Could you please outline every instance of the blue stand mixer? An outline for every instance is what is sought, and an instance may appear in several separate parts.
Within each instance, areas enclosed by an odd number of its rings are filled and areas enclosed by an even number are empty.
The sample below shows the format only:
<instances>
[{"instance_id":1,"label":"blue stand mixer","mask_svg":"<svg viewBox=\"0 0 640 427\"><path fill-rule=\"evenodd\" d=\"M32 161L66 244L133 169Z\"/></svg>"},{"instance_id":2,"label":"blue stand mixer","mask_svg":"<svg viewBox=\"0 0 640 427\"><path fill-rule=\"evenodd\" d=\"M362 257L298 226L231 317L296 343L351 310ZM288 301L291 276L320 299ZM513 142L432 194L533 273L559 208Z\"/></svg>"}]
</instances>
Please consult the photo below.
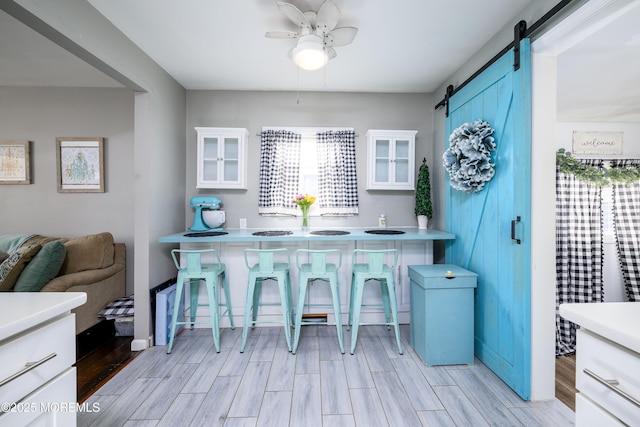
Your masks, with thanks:
<instances>
[{"instance_id":1,"label":"blue stand mixer","mask_svg":"<svg viewBox=\"0 0 640 427\"><path fill-rule=\"evenodd\" d=\"M221 200L213 196L193 196L190 201L190 206L195 209L194 221L192 226L188 229L191 231L202 231L221 230L221 228L214 228L209 226L205 221L203 211L206 210L219 210L221 204ZM220 212L222 219L215 227L224 222L224 211Z\"/></svg>"}]
</instances>

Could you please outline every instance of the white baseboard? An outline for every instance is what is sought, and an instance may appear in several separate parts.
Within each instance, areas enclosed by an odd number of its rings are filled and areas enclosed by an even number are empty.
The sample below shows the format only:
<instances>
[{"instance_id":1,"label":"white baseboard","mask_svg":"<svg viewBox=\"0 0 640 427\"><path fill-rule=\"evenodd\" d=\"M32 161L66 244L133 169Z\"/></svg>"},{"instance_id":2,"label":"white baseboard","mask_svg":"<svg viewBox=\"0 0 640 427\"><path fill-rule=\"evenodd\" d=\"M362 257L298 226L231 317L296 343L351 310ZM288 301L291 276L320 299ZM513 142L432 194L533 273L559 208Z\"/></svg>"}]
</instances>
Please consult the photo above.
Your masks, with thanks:
<instances>
[{"instance_id":1,"label":"white baseboard","mask_svg":"<svg viewBox=\"0 0 640 427\"><path fill-rule=\"evenodd\" d=\"M149 342L148 340L140 339L134 339L131 343L131 351L141 351L146 349L149 348Z\"/></svg>"}]
</instances>

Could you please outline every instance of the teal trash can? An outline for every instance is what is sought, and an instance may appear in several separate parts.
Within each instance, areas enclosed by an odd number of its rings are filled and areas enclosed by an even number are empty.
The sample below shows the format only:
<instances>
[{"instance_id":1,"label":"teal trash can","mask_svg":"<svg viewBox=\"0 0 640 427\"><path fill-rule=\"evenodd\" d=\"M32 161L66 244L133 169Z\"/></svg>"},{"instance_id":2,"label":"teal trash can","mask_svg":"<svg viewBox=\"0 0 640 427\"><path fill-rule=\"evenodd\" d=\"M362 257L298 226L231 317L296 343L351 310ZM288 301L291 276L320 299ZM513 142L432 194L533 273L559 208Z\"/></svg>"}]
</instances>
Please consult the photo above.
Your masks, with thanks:
<instances>
[{"instance_id":1,"label":"teal trash can","mask_svg":"<svg viewBox=\"0 0 640 427\"><path fill-rule=\"evenodd\" d=\"M445 264L417 265L407 267L410 280L410 343L425 364L430 366L437 365L474 364L474 290L477 285L477 274L455 265Z\"/></svg>"}]
</instances>

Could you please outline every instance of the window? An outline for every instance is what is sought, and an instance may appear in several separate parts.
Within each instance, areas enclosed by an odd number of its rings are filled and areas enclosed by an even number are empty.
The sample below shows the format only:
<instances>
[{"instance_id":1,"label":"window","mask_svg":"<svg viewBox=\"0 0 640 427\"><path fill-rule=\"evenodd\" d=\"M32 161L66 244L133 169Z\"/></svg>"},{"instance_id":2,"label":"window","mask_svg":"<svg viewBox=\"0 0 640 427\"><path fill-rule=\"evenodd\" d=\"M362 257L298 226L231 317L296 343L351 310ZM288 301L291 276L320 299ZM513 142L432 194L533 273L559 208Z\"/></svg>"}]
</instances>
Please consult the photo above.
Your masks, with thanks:
<instances>
[{"instance_id":1,"label":"window","mask_svg":"<svg viewBox=\"0 0 640 427\"><path fill-rule=\"evenodd\" d=\"M313 215L356 215L358 202L355 163L355 134L353 129L335 128L282 128L270 127L263 129L261 140L260 187L259 210L260 215L300 215L299 210L292 201L296 194L307 193L317 196L317 200L309 212Z\"/></svg>"}]
</instances>

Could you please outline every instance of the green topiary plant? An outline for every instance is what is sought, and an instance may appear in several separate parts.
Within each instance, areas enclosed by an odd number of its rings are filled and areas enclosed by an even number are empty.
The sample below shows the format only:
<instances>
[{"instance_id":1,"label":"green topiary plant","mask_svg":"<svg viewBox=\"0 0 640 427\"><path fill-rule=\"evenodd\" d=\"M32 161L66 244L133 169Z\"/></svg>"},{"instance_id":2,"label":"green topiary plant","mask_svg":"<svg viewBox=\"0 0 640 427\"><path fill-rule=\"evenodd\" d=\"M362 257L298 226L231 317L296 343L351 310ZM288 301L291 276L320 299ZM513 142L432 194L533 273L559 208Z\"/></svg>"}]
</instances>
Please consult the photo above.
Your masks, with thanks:
<instances>
[{"instance_id":1,"label":"green topiary plant","mask_svg":"<svg viewBox=\"0 0 640 427\"><path fill-rule=\"evenodd\" d=\"M426 159L424 159L422 164L419 169L417 183L415 193L415 216L425 215L428 219L432 219L432 210L431 191L429 169L426 163Z\"/></svg>"}]
</instances>

